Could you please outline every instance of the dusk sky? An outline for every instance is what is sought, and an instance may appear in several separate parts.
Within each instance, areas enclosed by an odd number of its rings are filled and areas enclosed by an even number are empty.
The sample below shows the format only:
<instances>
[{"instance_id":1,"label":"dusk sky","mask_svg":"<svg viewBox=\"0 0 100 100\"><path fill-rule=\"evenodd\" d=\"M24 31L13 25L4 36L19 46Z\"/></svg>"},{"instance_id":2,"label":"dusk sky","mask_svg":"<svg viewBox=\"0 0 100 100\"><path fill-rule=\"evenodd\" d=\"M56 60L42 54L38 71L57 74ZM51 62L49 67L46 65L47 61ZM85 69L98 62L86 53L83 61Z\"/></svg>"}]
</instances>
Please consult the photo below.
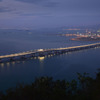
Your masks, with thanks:
<instances>
[{"instance_id":1,"label":"dusk sky","mask_svg":"<svg viewBox=\"0 0 100 100\"><path fill-rule=\"evenodd\" d=\"M100 0L0 0L0 28L17 28L15 29L22 28L30 28L35 29L42 28L46 28L51 27L49 28L55 27L59 27L71 25L87 25L96 24L100 24Z\"/></svg>"}]
</instances>

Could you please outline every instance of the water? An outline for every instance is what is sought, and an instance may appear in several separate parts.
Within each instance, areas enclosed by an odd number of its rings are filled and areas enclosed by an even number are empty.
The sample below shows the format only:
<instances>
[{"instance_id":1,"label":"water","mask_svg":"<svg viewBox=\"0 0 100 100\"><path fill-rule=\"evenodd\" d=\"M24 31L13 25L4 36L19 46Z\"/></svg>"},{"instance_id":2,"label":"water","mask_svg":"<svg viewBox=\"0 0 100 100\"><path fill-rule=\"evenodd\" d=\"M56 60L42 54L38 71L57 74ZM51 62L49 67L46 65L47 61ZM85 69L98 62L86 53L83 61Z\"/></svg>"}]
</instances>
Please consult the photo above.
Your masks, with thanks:
<instances>
[{"instance_id":1,"label":"water","mask_svg":"<svg viewBox=\"0 0 100 100\"><path fill-rule=\"evenodd\" d=\"M70 81L71 80L77 77L76 73L79 72L79 73L88 72L93 77L95 77L95 73L100 66L100 60L99 62L100 56L100 48L96 49L91 49L78 52L68 53L68 54L46 57L42 59L30 59L23 61L9 62L0 64L0 90L6 90L7 88L14 87L18 84L20 83L29 84L33 82L36 77L47 76L53 77L55 79L65 79ZM0 30L0 55L8 54L12 53L21 52L34 49L45 48L51 48L64 47L80 45L91 43L93 43L94 42L76 41L70 41L69 38L65 37L57 36L55 32L55 34L52 34L48 32L27 31L19 30Z\"/></svg>"}]
</instances>

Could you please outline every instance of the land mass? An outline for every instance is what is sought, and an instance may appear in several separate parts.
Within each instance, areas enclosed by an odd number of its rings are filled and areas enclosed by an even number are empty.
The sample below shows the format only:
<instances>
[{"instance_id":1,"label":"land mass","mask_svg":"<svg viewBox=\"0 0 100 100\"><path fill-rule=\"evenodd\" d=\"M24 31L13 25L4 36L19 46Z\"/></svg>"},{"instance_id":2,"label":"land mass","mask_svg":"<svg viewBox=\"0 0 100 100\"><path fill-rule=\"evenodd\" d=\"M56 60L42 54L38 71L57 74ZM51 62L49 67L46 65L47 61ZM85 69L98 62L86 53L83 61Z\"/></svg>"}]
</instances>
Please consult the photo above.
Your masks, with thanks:
<instances>
[{"instance_id":1,"label":"land mass","mask_svg":"<svg viewBox=\"0 0 100 100\"><path fill-rule=\"evenodd\" d=\"M93 37L75 37L77 38L72 38L69 40L78 41L100 41L100 37L95 37L97 38Z\"/></svg>"},{"instance_id":2,"label":"land mass","mask_svg":"<svg viewBox=\"0 0 100 100\"><path fill-rule=\"evenodd\" d=\"M67 36L65 37L74 36L74 38L69 39L75 41L100 41L100 34L62 34L62 36Z\"/></svg>"}]
</instances>

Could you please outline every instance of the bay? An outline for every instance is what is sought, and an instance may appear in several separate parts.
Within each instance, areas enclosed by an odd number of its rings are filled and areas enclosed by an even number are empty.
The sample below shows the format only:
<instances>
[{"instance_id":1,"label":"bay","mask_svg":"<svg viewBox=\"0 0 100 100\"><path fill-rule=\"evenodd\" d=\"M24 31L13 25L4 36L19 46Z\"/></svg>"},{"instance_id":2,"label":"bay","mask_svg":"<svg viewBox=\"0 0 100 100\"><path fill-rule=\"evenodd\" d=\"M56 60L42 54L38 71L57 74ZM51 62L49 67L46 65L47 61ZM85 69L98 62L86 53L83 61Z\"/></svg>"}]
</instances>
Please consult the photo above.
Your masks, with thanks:
<instances>
[{"instance_id":1,"label":"bay","mask_svg":"<svg viewBox=\"0 0 100 100\"><path fill-rule=\"evenodd\" d=\"M90 75L90 76L95 77L95 73L100 66L100 60L99 62L100 56L100 48L96 48L98 49L91 49L75 52L70 53L61 55L52 56L46 57L42 59L37 59L39 58L34 59L30 59L23 61L9 62L0 64L0 90L3 91L11 87L15 87L16 85L20 83L27 84L31 84L34 80L36 77L47 76L52 77L55 79L64 79L70 81L73 79L77 79L77 72L82 73L86 72L91 74ZM58 35L57 36L58 32L48 31L46 32L42 31L26 30L0 30L0 55L10 54L15 53L21 52L29 50L38 49L43 48L41 49L48 48L53 48L66 47L79 45L90 44L88 43L93 43L95 42L85 41L72 41L71 42L70 37L65 37Z\"/></svg>"}]
</instances>

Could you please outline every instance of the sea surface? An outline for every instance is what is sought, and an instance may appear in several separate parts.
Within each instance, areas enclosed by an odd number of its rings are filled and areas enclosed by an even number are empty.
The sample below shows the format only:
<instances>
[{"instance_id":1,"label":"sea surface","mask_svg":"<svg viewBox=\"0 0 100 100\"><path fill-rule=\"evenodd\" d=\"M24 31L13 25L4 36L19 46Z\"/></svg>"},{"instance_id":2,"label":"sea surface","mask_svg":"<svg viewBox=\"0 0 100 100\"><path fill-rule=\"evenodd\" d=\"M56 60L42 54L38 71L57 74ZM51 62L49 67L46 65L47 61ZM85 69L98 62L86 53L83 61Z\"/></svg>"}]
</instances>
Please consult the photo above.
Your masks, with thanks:
<instances>
[{"instance_id":1,"label":"sea surface","mask_svg":"<svg viewBox=\"0 0 100 100\"><path fill-rule=\"evenodd\" d=\"M95 77L95 75L97 71L98 68L100 68L100 48L95 48L97 49L92 49L84 50L76 52L69 53L61 55L52 56L44 57L42 59L37 58L33 59L33 58L27 60L21 61L11 62L1 63L0 66L0 91L4 91L9 88L14 87L20 83L25 84L31 84L35 79L36 78L43 76L47 76L52 77L56 80L57 79L63 80L64 79L70 81L73 79L77 79L77 72L82 73L86 72L91 74L90 75L90 76ZM67 37L58 35L60 32L60 34L64 32L52 31L45 31L39 30L41 31L29 30L9 30L0 29L0 55L10 54L15 53L36 49L53 48L65 47L69 47L74 46L87 44L94 43L96 42L88 41L71 41L70 38L72 37Z\"/></svg>"}]
</instances>

